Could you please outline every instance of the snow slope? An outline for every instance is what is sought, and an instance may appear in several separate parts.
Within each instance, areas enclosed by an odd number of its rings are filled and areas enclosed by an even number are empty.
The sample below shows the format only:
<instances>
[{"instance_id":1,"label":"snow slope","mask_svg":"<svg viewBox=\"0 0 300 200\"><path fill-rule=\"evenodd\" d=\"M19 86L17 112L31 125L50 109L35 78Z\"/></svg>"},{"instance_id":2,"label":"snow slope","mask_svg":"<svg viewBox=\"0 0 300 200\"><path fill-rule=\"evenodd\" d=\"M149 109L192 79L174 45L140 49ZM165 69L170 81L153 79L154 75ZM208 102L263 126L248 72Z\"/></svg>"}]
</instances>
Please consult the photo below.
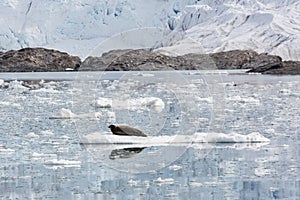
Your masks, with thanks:
<instances>
[{"instance_id":1,"label":"snow slope","mask_svg":"<svg viewBox=\"0 0 300 200\"><path fill-rule=\"evenodd\" d=\"M175 28L178 32L185 31L185 39L193 40L195 44L199 45L198 51L211 52L217 52L226 50L241 49L252 49L260 52L266 52L272 54L279 55L284 59L289 59L300 60L300 52L299 48L300 42L300 1L296 0L225 0L203 0L194 5L186 6ZM168 47L167 50L173 52L183 52L183 45L176 45L172 48Z\"/></svg>"},{"instance_id":2,"label":"snow slope","mask_svg":"<svg viewBox=\"0 0 300 200\"><path fill-rule=\"evenodd\" d=\"M173 45L159 50L175 54L183 54L187 52L214 52L235 49L251 49L261 52L266 52L279 55L286 59L300 60L300 53L298 49L300 42L300 2L296 0L186 0L153 0L147 1L139 0L16 0L1 0L0 5L0 51L30 47L42 47L58 49L83 58L89 55L97 55L114 48L147 48Z\"/></svg>"}]
</instances>

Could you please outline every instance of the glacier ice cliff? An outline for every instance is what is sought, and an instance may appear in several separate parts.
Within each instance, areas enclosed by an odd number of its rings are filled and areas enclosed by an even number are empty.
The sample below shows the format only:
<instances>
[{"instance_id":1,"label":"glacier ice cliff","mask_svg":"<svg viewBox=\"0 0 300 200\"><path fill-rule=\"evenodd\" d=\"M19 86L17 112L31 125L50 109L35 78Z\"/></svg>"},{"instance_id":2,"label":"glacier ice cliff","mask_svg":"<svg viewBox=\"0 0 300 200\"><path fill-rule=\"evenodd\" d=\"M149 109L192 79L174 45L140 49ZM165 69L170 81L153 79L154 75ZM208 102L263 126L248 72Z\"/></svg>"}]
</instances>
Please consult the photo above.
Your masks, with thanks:
<instances>
[{"instance_id":1,"label":"glacier ice cliff","mask_svg":"<svg viewBox=\"0 0 300 200\"><path fill-rule=\"evenodd\" d=\"M37 0L2 0L0 4L0 51L30 47L37 47L52 48L85 58L90 55L95 55L103 53L100 49L106 50L128 48L146 48L161 47L157 50L168 54L203 53L209 53L237 49L247 50L251 49L260 53L264 52L280 56L285 60L300 60L300 52L299 48L300 40L300 2L296 0L208 0L153 0L145 2L141 0ZM155 28L162 33L156 35L148 29Z\"/></svg>"}]
</instances>

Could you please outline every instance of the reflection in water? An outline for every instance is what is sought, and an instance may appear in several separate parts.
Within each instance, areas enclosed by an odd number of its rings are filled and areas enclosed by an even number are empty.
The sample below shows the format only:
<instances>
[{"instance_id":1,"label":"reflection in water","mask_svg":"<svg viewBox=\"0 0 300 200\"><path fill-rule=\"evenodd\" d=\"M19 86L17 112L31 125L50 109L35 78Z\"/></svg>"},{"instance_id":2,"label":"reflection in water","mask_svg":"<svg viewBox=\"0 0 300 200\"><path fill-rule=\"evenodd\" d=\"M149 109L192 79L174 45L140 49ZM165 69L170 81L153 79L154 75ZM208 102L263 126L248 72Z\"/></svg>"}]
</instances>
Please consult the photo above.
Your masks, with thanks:
<instances>
[{"instance_id":1,"label":"reflection in water","mask_svg":"<svg viewBox=\"0 0 300 200\"><path fill-rule=\"evenodd\" d=\"M139 153L144 149L147 147L136 147L134 148L130 148L118 149L112 150L109 156L110 159L112 160L120 158L129 158Z\"/></svg>"}]
</instances>

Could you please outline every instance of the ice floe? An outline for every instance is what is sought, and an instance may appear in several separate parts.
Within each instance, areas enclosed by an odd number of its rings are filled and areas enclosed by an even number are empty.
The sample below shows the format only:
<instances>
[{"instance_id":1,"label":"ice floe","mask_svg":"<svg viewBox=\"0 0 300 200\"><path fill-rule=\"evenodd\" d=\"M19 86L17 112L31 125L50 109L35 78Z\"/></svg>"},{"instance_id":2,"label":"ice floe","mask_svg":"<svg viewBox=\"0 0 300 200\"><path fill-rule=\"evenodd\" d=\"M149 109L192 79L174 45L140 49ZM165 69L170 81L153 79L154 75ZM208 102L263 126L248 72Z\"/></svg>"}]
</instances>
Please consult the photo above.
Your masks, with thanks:
<instances>
[{"instance_id":1,"label":"ice floe","mask_svg":"<svg viewBox=\"0 0 300 200\"><path fill-rule=\"evenodd\" d=\"M82 144L142 144L147 146L160 145L164 146L165 145L187 143L185 144L196 143L252 143L269 142L269 139L257 132L255 132L245 135L234 133L227 134L223 133L213 133L215 132L207 133L196 133L192 135L183 135L161 136L153 136L155 137L150 136L146 137L126 136L111 135L106 133L100 132L95 132L84 136L80 139Z\"/></svg>"},{"instance_id":2,"label":"ice floe","mask_svg":"<svg viewBox=\"0 0 300 200\"><path fill-rule=\"evenodd\" d=\"M173 184L174 183L174 179L170 178L162 179L160 176L158 179L154 180L155 183L160 184Z\"/></svg>"},{"instance_id":3,"label":"ice floe","mask_svg":"<svg viewBox=\"0 0 300 200\"><path fill-rule=\"evenodd\" d=\"M60 160L56 159L53 159L45 161L45 163L43 164L48 165L52 165L67 166L79 166L81 165L81 161L66 160L62 159Z\"/></svg>"},{"instance_id":4,"label":"ice floe","mask_svg":"<svg viewBox=\"0 0 300 200\"><path fill-rule=\"evenodd\" d=\"M74 113L69 109L62 108L60 111L60 114L56 116L52 116L48 118L53 119L83 119L85 118L98 119L102 117L102 114L98 112L93 113L89 113L77 114Z\"/></svg>"},{"instance_id":5,"label":"ice floe","mask_svg":"<svg viewBox=\"0 0 300 200\"><path fill-rule=\"evenodd\" d=\"M119 109L138 110L147 110L151 111L160 112L164 109L165 105L162 99L155 97L150 97L136 98L128 99L124 100L120 99L113 100L112 98L107 98L101 97L96 100L95 105L96 107L101 108L108 108Z\"/></svg>"}]
</instances>

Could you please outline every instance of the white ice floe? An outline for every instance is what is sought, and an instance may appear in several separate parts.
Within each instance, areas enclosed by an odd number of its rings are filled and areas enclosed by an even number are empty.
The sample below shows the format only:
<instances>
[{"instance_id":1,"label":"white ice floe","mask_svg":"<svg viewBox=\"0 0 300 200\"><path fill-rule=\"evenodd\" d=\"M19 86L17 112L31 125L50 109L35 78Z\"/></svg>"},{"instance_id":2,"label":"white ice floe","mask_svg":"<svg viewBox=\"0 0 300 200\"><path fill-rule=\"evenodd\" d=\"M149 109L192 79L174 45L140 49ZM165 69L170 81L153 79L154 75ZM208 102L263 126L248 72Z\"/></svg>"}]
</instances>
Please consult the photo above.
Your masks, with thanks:
<instances>
[{"instance_id":1,"label":"white ice floe","mask_svg":"<svg viewBox=\"0 0 300 200\"><path fill-rule=\"evenodd\" d=\"M0 105L14 107L21 107L21 105L20 104L11 102L3 101L4 102L0 102Z\"/></svg>"},{"instance_id":2,"label":"white ice floe","mask_svg":"<svg viewBox=\"0 0 300 200\"><path fill-rule=\"evenodd\" d=\"M160 184L173 184L174 183L174 179L170 178L162 179L160 176L158 179L154 180L155 183Z\"/></svg>"},{"instance_id":3,"label":"white ice floe","mask_svg":"<svg viewBox=\"0 0 300 200\"><path fill-rule=\"evenodd\" d=\"M0 148L0 154L11 154L15 152L15 150L7 148L1 147Z\"/></svg>"},{"instance_id":4,"label":"white ice floe","mask_svg":"<svg viewBox=\"0 0 300 200\"><path fill-rule=\"evenodd\" d=\"M26 138L31 139L38 139L39 137L40 136L34 133L35 132L31 132L26 135L25 136Z\"/></svg>"},{"instance_id":5,"label":"white ice floe","mask_svg":"<svg viewBox=\"0 0 300 200\"><path fill-rule=\"evenodd\" d=\"M57 116L48 117L51 119L83 119L87 118L94 119L98 119L102 117L101 113L97 112L93 113L89 113L77 114L73 113L72 111L68 109L63 108L60 110L60 114Z\"/></svg>"},{"instance_id":6,"label":"white ice floe","mask_svg":"<svg viewBox=\"0 0 300 200\"><path fill-rule=\"evenodd\" d=\"M133 99L119 99L105 98L101 97L96 100L95 105L96 107L101 108L108 108L119 109L138 110L146 110L151 111L160 112L164 109L165 105L162 99L155 97L131 98Z\"/></svg>"},{"instance_id":7,"label":"white ice floe","mask_svg":"<svg viewBox=\"0 0 300 200\"><path fill-rule=\"evenodd\" d=\"M108 134L106 133L98 132L83 136L81 139L81 144L141 144L144 146L160 146L181 144L204 143L252 143L269 142L269 140L258 132L254 132L246 135L235 133L226 134L222 133L213 133L215 132L207 133L196 133L192 135L183 135L161 136L150 136L146 137L128 136L121 136Z\"/></svg>"},{"instance_id":8,"label":"white ice floe","mask_svg":"<svg viewBox=\"0 0 300 200\"><path fill-rule=\"evenodd\" d=\"M34 159L45 158L55 158L58 156L55 154L41 153L34 152L33 151L32 156Z\"/></svg>"},{"instance_id":9,"label":"white ice floe","mask_svg":"<svg viewBox=\"0 0 300 200\"><path fill-rule=\"evenodd\" d=\"M112 99L110 98L103 98L101 97L97 99L95 103L95 106L99 108L111 108L113 103Z\"/></svg>"},{"instance_id":10,"label":"white ice floe","mask_svg":"<svg viewBox=\"0 0 300 200\"><path fill-rule=\"evenodd\" d=\"M182 167L177 165L173 165L168 167L171 171L172 170L176 171L182 169Z\"/></svg>"},{"instance_id":11,"label":"white ice floe","mask_svg":"<svg viewBox=\"0 0 300 200\"><path fill-rule=\"evenodd\" d=\"M132 186L136 186L141 184L141 182L137 180L133 180L131 178L128 182L129 185Z\"/></svg>"},{"instance_id":12,"label":"white ice floe","mask_svg":"<svg viewBox=\"0 0 300 200\"><path fill-rule=\"evenodd\" d=\"M49 130L44 130L46 131L41 131L41 134L44 135L49 135L47 136L51 135L55 135L54 134L53 132Z\"/></svg>"},{"instance_id":13,"label":"white ice floe","mask_svg":"<svg viewBox=\"0 0 300 200\"><path fill-rule=\"evenodd\" d=\"M20 92L24 92L29 90L30 88L23 86L23 81L18 81L17 80L9 82L9 83L8 85L9 89L14 90Z\"/></svg>"},{"instance_id":14,"label":"white ice floe","mask_svg":"<svg viewBox=\"0 0 300 200\"><path fill-rule=\"evenodd\" d=\"M63 160L65 159L58 160L56 159L53 159L45 161L45 163L43 164L48 165L56 165L69 167L72 166L79 166L80 168L81 162L82 161Z\"/></svg>"},{"instance_id":15,"label":"white ice floe","mask_svg":"<svg viewBox=\"0 0 300 200\"><path fill-rule=\"evenodd\" d=\"M193 187L199 187L203 186L203 184L198 182L191 181L190 183L189 181L189 185Z\"/></svg>"},{"instance_id":16,"label":"white ice floe","mask_svg":"<svg viewBox=\"0 0 300 200\"><path fill-rule=\"evenodd\" d=\"M260 102L260 100L253 97L245 97L237 96L233 96L229 98L227 98L227 100L232 101L238 102L241 103L246 103L255 104L259 104Z\"/></svg>"}]
</instances>

